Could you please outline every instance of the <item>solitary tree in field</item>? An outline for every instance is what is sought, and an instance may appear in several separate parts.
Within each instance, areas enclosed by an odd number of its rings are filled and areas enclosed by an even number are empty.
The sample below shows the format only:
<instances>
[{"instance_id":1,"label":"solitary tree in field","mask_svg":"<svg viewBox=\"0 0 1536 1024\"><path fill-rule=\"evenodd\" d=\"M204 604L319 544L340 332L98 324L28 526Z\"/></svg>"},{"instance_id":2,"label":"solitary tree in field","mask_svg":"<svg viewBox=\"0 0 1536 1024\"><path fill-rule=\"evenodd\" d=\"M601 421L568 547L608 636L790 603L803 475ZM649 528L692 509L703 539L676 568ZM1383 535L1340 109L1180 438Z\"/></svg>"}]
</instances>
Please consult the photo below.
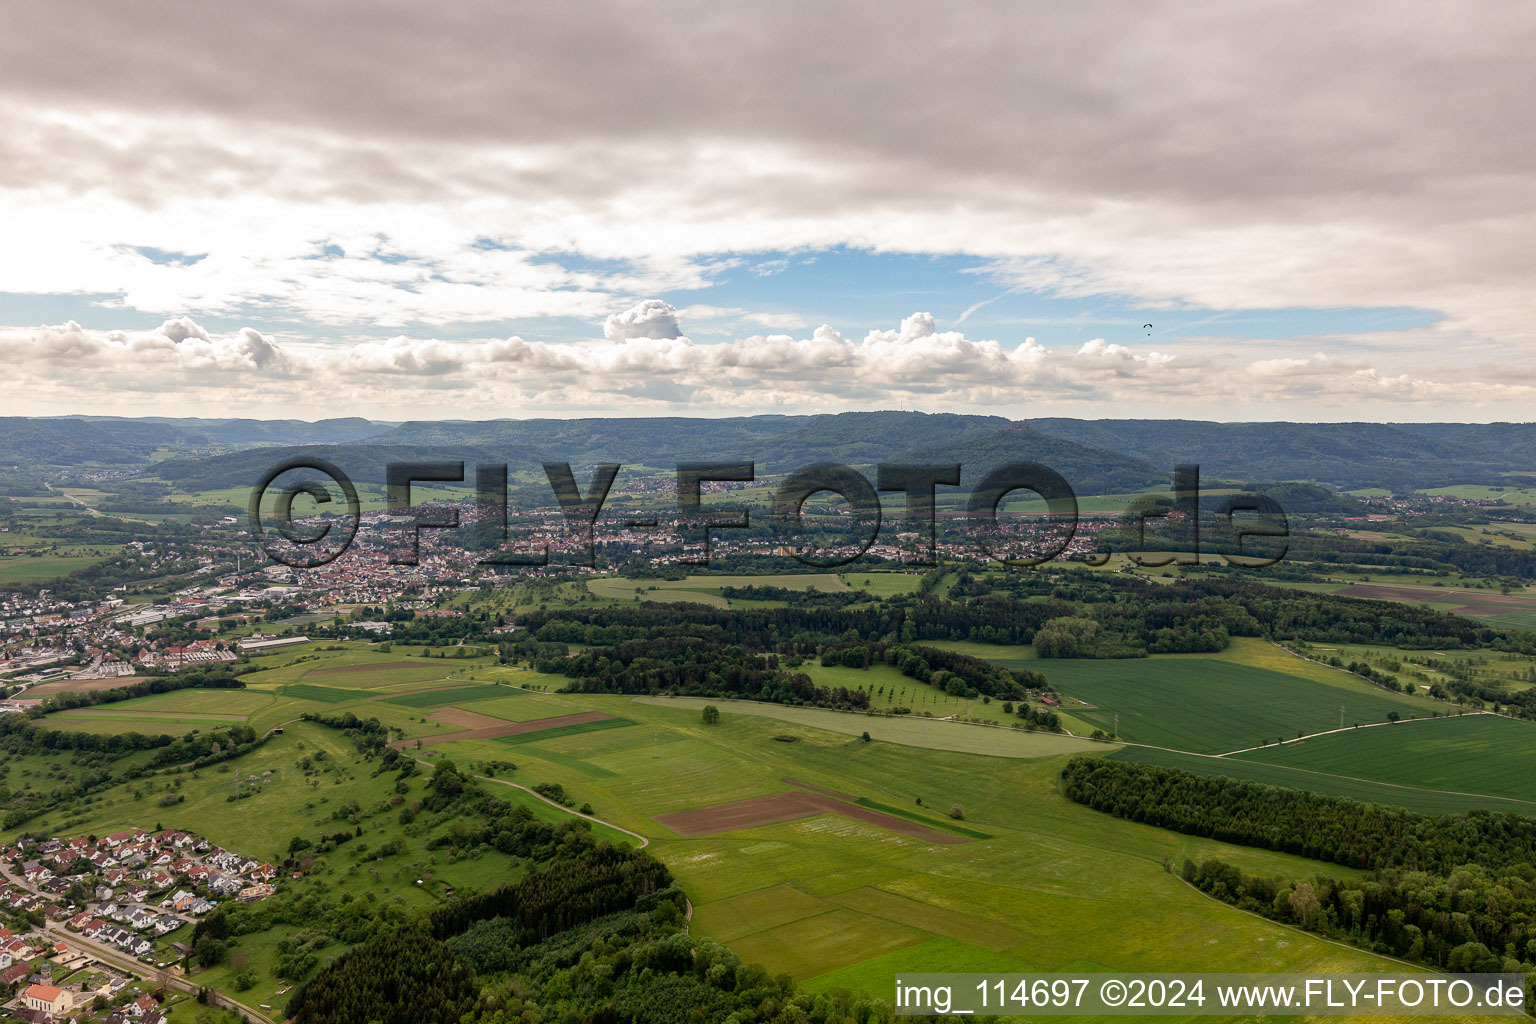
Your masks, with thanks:
<instances>
[{"instance_id":1,"label":"solitary tree in field","mask_svg":"<svg viewBox=\"0 0 1536 1024\"><path fill-rule=\"evenodd\" d=\"M706 705L702 710L702 720L704 725L714 725L718 723L720 715L718 709L713 705Z\"/></svg>"}]
</instances>

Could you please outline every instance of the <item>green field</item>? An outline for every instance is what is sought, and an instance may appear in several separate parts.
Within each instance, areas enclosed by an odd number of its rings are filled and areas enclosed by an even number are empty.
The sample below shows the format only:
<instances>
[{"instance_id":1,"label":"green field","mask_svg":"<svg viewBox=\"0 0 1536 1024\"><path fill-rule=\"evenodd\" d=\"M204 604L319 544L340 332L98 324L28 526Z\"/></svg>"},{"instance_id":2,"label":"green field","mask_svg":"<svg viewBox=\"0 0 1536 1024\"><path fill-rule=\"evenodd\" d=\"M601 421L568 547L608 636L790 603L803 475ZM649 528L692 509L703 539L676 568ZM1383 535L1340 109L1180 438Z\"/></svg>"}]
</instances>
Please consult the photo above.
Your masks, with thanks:
<instances>
[{"instance_id":1,"label":"green field","mask_svg":"<svg viewBox=\"0 0 1536 1024\"><path fill-rule=\"evenodd\" d=\"M1010 758L1034 758L1058 754L1104 750L1103 744L1076 737L1004 727L993 727L914 716L869 715L818 708L729 700L686 697L636 697L635 701L696 710L712 703L724 714L769 718L788 723L855 736L868 732L872 739L934 750L945 750Z\"/></svg>"},{"instance_id":2,"label":"green field","mask_svg":"<svg viewBox=\"0 0 1536 1024\"><path fill-rule=\"evenodd\" d=\"M813 660L802 665L798 670L809 675L817 685L862 690L869 695L870 707L877 710L906 707L915 715L929 715L937 719L955 719L996 724L1010 724L1018 719L1003 711L1003 702L978 697L968 698L957 697L917 679L902 675L895 667L881 663L862 669L843 666L823 666Z\"/></svg>"},{"instance_id":3,"label":"green field","mask_svg":"<svg viewBox=\"0 0 1536 1024\"><path fill-rule=\"evenodd\" d=\"M273 699L270 694L251 690L233 689L186 689L118 702L106 706L113 710L164 713L206 713L247 716L271 704Z\"/></svg>"},{"instance_id":4,"label":"green field","mask_svg":"<svg viewBox=\"0 0 1536 1024\"><path fill-rule=\"evenodd\" d=\"M1282 662L1265 656L1262 665L1237 660L1253 645L1235 645L1229 656L1213 655L1172 656L1117 660L1042 660L1032 663L1068 699L1062 707L1072 715L1112 734L1118 713L1119 738L1131 742L1199 753L1219 753L1339 727L1342 706L1345 724L1383 721L1388 713L1428 716L1439 704L1378 689L1339 670L1327 669L1281 653ZM1317 668L1338 678L1318 677ZM1281 664L1287 672L1264 666Z\"/></svg>"},{"instance_id":5,"label":"green field","mask_svg":"<svg viewBox=\"0 0 1536 1024\"><path fill-rule=\"evenodd\" d=\"M1108 755L1110 759L1152 764L1210 776L1222 776L1271 785L1300 789L1372 803L1388 805L1428 814L1464 813L1475 808L1536 816L1536 803L1495 797L1425 789L1399 783L1373 781L1356 777L1323 773L1253 761L1237 757L1214 757L1148 747L1127 746Z\"/></svg>"},{"instance_id":6,"label":"green field","mask_svg":"<svg viewBox=\"0 0 1536 1024\"><path fill-rule=\"evenodd\" d=\"M433 708L482 700L514 696L523 692L511 687L492 684L482 685L461 686L450 689L408 693L384 698L384 702L408 707L423 708Z\"/></svg>"},{"instance_id":7,"label":"green field","mask_svg":"<svg viewBox=\"0 0 1536 1024\"><path fill-rule=\"evenodd\" d=\"M475 710L514 705L526 719L595 709L625 720L617 726L531 734L513 753L505 740L464 740L433 747L431 760L448 756L462 765L514 759L518 784L559 783L576 806L589 802L603 819L651 837L650 849L675 873L694 903L693 931L729 943L742 957L822 987L845 984L883 995L894 971L990 967L1052 971L1380 970L1388 964L1370 954L1326 943L1215 902L1185 885L1163 866L1216 855L1249 871L1298 877L1319 867L1296 857L1187 837L1109 817L1071 803L1060 794L1059 773L1068 754L1116 749L1065 736L731 701L527 693L474 703ZM163 809L157 802L171 779L151 775L75 808L69 830L101 832L147 821L195 828L223 846L269 859L279 855L291 834L333 830L333 812L357 800L366 845L400 833L388 803L393 777L373 775L343 734L300 722L236 763L183 775L186 803ZM445 882L466 890L489 886L519 870L493 851L446 864L425 847L431 832L410 831L408 852L376 864L349 843L328 855L315 877L282 885L320 885L401 900L407 911L434 905ZM793 778L851 795L867 806L981 841L938 846L842 815L828 814L692 839L678 838L652 820L659 814L787 791ZM282 927L240 939L261 980L251 1001L271 1001L275 942L291 933ZM220 767L249 774L274 770L273 784L248 800L228 801L229 774ZM409 718L410 708L366 701L363 689L351 705L314 705ZM26 823L29 830L58 834L65 819L57 812ZM233 982L228 967L194 977L220 987ZM722 710L720 723L705 727L698 709L709 702ZM325 753L322 770L305 774L303 759ZM413 886L430 866L433 892ZM537 801L536 814L563 813ZM508 786L506 798L532 801Z\"/></svg>"},{"instance_id":8,"label":"green field","mask_svg":"<svg viewBox=\"0 0 1536 1024\"><path fill-rule=\"evenodd\" d=\"M616 717L609 719L565 725L544 730L503 737L496 741L503 744L517 746L528 743L549 741L569 736L629 727L637 723L629 719Z\"/></svg>"},{"instance_id":9,"label":"green field","mask_svg":"<svg viewBox=\"0 0 1536 1024\"><path fill-rule=\"evenodd\" d=\"M1536 807L1536 724L1490 715L1468 715L1343 732L1236 755L1245 760L1435 790L1494 796L1533 802Z\"/></svg>"},{"instance_id":10,"label":"green field","mask_svg":"<svg viewBox=\"0 0 1536 1024\"><path fill-rule=\"evenodd\" d=\"M303 700L330 704L354 702L360 699L357 691L306 684L286 684L278 687L277 692L284 696L293 697Z\"/></svg>"},{"instance_id":11,"label":"green field","mask_svg":"<svg viewBox=\"0 0 1536 1024\"><path fill-rule=\"evenodd\" d=\"M415 683L426 684L493 663L493 658L416 658L402 648L390 653L383 653L355 645L350 645L339 651L304 651L298 656L242 677L248 686L266 683L295 683L300 681L336 688L380 689L395 684ZM411 653L420 649L411 647Z\"/></svg>"},{"instance_id":12,"label":"green field","mask_svg":"<svg viewBox=\"0 0 1536 1024\"><path fill-rule=\"evenodd\" d=\"M0 555L0 585L42 582L66 576L72 573L101 563L120 551L121 547L93 545L70 548L81 554ZM6 539L0 539L0 548L6 548Z\"/></svg>"},{"instance_id":13,"label":"green field","mask_svg":"<svg viewBox=\"0 0 1536 1024\"><path fill-rule=\"evenodd\" d=\"M694 903L693 931L726 942L743 957L821 987L849 986L884 995L894 971L965 969L1152 971L1359 971L1388 969L1388 961L1301 934L1210 900L1164 867L1213 855L1253 872L1304 878L1320 869L1314 862L1258 849L1234 847L1115 819L1071 803L1060 794L1059 773L1068 756L1085 752L1129 757L1143 752L1065 736L915 717L876 716L741 701L551 693L472 684L469 691L499 690L467 705L477 713L519 722L582 711L603 711L617 720L502 739L450 741L422 753L468 765L515 760L517 784L559 783L576 807L588 802L602 819L651 837L650 849L675 873ZM173 779L154 775L25 824L31 832L98 832L146 822L194 828L224 846L268 859L280 854L291 834L331 830L335 810L359 802L366 845L396 834L390 776L375 777L342 733L301 721L237 762L181 775L187 802L165 809L157 803ZM241 698L271 700L252 722L291 721L301 710L352 711L418 735L441 735L456 728L422 720L434 703L415 707L383 687L403 685L387 656L351 648L277 666ZM294 883L397 898L408 912L436 905L443 883L474 890L514 876L519 869L491 851L446 863L426 847L431 832L410 831L408 852L377 864L349 844L328 855L323 873ZM787 791L789 777L848 794L866 806L976 841L938 846L871 824L831 813L693 839L680 838L652 820L661 814ZM1211 671L1247 670L1269 687L1310 686L1328 703L1376 695L1365 683L1261 644L1237 644L1225 655L1108 663L1142 669L1194 662ZM272 1001L275 943L291 933L283 928L240 939L261 980L249 1001ZM454 680L554 680L518 670L432 659L434 669ZM257 773L274 771L270 787L247 800L229 801L230 772ZM1333 780L1326 776L1246 761L1176 755L1231 770ZM564 813L513 788L502 788L544 817ZM227 988L233 972L220 968L194 978ZM708 703L721 709L720 723L705 727L699 710ZM367 670L315 676L313 670L359 663ZM324 768L305 774L303 759L324 752ZM1434 726L1415 724L1361 732L1397 733ZM1031 662L1048 672L1074 662ZM187 701L207 700L206 691L184 691ZM866 682L877 673L840 668ZM413 886L430 867L432 886ZM1389 789L1381 783L1359 783L1372 793Z\"/></svg>"},{"instance_id":14,"label":"green field","mask_svg":"<svg viewBox=\"0 0 1536 1024\"><path fill-rule=\"evenodd\" d=\"M515 756L520 782L559 782L573 801L588 801L603 818L652 837L651 848L680 879L694 904L693 931L726 942L745 959L808 981L813 989L848 984L880 995L888 989L893 971L1001 968L1020 970L1371 970L1387 966L1369 954L1324 943L1214 902L1164 870L1163 862L1216 855L1254 871L1305 877L1319 868L1311 862L1256 849L1230 847L1110 818L1070 803L1059 794L1060 752L1076 746L1104 752L1104 745L933 721L926 724L984 736L1001 735L1039 743L1033 757L993 757L859 738L853 727L891 720L823 711L687 699L560 695L558 699L634 719L635 727L540 739ZM849 794L868 805L937 826L991 837L983 841L936 846L832 813L694 839L677 838L651 820L657 814L787 791L786 776ZM502 757L502 741L465 740L435 748L462 761ZM722 709L720 723L705 727L697 710L706 702ZM964 820L948 820L946 810L963 804Z\"/></svg>"},{"instance_id":15,"label":"green field","mask_svg":"<svg viewBox=\"0 0 1536 1024\"><path fill-rule=\"evenodd\" d=\"M731 607L733 603L720 592L727 587L771 587L793 591L862 592L876 598L915 592L920 585L921 575L914 572L851 572L847 573L811 573L772 575L692 575L679 580L628 579L621 577L606 577L587 581L586 588L594 597L616 601L640 600L671 603L694 602L721 608ZM736 600L737 605L761 603Z\"/></svg>"}]
</instances>

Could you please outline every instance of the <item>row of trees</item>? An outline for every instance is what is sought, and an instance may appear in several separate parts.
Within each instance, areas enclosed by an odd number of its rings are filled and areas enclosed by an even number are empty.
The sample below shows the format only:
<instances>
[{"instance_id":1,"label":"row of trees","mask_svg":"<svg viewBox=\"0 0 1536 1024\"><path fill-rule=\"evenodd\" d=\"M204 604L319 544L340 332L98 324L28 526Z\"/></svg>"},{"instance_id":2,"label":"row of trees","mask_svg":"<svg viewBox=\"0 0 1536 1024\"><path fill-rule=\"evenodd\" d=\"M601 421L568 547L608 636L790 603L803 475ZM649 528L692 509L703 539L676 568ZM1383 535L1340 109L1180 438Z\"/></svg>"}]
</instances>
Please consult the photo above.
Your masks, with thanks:
<instances>
[{"instance_id":1,"label":"row of trees","mask_svg":"<svg viewBox=\"0 0 1536 1024\"><path fill-rule=\"evenodd\" d=\"M1468 863L1528 870L1536 863L1536 820L1513 814L1481 811L1435 816L1333 796L1133 762L1081 757L1072 759L1063 770L1064 794L1071 800L1122 818L1231 843L1281 851L1367 870L1397 868L1445 873Z\"/></svg>"}]
</instances>

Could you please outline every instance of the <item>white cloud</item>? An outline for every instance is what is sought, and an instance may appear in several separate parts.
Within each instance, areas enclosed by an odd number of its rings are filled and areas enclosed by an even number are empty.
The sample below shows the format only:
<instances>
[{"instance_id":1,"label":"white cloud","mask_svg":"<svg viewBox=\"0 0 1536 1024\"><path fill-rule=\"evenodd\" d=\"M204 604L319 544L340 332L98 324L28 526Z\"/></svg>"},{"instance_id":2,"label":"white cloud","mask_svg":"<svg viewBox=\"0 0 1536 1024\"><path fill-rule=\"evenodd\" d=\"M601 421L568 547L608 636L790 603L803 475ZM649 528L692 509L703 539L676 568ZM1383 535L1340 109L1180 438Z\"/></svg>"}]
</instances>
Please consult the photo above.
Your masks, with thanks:
<instances>
[{"instance_id":1,"label":"white cloud","mask_svg":"<svg viewBox=\"0 0 1536 1024\"><path fill-rule=\"evenodd\" d=\"M623 312L610 315L605 321L603 330L604 336L609 342L621 342L633 339L674 339L681 336L677 310L667 302L657 299L647 299Z\"/></svg>"},{"instance_id":2,"label":"white cloud","mask_svg":"<svg viewBox=\"0 0 1536 1024\"><path fill-rule=\"evenodd\" d=\"M1536 86L1536 8L1508 4L1471 18L1451 5L1403 15L1393 0L1214 6L1155 0L1130 8L1085 4L951 9L905 1L834 8L785 5L725 16L704 3L665 3L638 16L630 6L376 5L282 1L220 10L97 3L22 5L0 33L0 220L0 288L25 295L107 295L115 315L308 325L307 338L197 337L171 326L124 341L53 328L28 334L28 344L207 371L260 370L271 399L286 358L373 375L409 373L449 386L466 363L462 343L403 339L329 352L301 341L381 328L415 335L485 333L479 325L553 318L591 324L647 296L703 289L728 272L748 280L812 262L821 249L969 255L1004 289L1213 309L1415 307L1441 315L1430 330L1280 343L1227 337L1141 349L977 341L921 323L848 341L806 310L758 309L735 293L711 320L719 333L780 332L710 347L690 342L669 305L638 306L603 323L620 352L513 340L475 343L518 395L579 404L627 387L672 404L877 402L881 386L997 407L1054 400L1159 409L1144 382L1161 378L1168 402L1258 380L1277 403L1308 379L1308 400L1351 413L1341 380L1387 402L1516 411L1524 381L1535 376L1536 142L1519 129ZM512 371L585 359L617 378L537 386ZM878 302L910 303L874 283L859 308ZM1318 346L1349 364L1307 366ZM1207 366L1190 380L1171 370Z\"/></svg>"},{"instance_id":3,"label":"white cloud","mask_svg":"<svg viewBox=\"0 0 1536 1024\"><path fill-rule=\"evenodd\" d=\"M1265 358L1253 358L1222 342L1181 342L1155 353L1095 339L1079 346L1046 346L1029 337L1013 345L938 329L930 313L914 313L893 329L872 329L856 340L825 324L806 335L757 334L711 345L684 336L676 311L664 303L643 303L609 321L624 326L603 338L567 344L512 338L469 341L404 336L341 346L265 337L249 327L223 335L181 316L149 331L92 331L73 322L54 327L0 330L0 359L14 369L16 392L31 395L39 411L79 411L79 394L95 393L91 412L142 413L146 393L176 396L177 410L189 414L231 410L311 417L358 414L386 418L631 412L721 415L767 411L905 407L984 411L1025 418L1043 414L1096 415L1108 406L1122 415L1149 415L1174 398L1211 418L1355 419L1372 412L1382 419L1433 419L1468 398L1480 409L1527 407L1536 394L1536 378L1501 380L1476 367L1342 358L1284 343L1270 344Z\"/></svg>"}]
</instances>

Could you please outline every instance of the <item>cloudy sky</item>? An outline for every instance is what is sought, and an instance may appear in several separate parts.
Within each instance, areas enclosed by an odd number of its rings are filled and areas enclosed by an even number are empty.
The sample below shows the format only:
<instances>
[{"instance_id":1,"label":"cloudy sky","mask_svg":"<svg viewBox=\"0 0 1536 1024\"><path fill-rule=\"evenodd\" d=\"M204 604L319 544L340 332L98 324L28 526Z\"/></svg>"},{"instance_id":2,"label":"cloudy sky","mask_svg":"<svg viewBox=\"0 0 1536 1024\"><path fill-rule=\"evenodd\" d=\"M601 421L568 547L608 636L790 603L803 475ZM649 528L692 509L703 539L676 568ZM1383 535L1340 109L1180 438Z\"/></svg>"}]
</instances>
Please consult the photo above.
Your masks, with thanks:
<instances>
[{"instance_id":1,"label":"cloudy sky","mask_svg":"<svg viewBox=\"0 0 1536 1024\"><path fill-rule=\"evenodd\" d=\"M700 414L886 408L1112 417L1531 420L1536 400L1536 149L1528 108L1536 89L1536 6L1439 3L812 4L403 2L62 3L13 6L0 43L0 351L12 381L5 412L408 417Z\"/></svg>"}]
</instances>

